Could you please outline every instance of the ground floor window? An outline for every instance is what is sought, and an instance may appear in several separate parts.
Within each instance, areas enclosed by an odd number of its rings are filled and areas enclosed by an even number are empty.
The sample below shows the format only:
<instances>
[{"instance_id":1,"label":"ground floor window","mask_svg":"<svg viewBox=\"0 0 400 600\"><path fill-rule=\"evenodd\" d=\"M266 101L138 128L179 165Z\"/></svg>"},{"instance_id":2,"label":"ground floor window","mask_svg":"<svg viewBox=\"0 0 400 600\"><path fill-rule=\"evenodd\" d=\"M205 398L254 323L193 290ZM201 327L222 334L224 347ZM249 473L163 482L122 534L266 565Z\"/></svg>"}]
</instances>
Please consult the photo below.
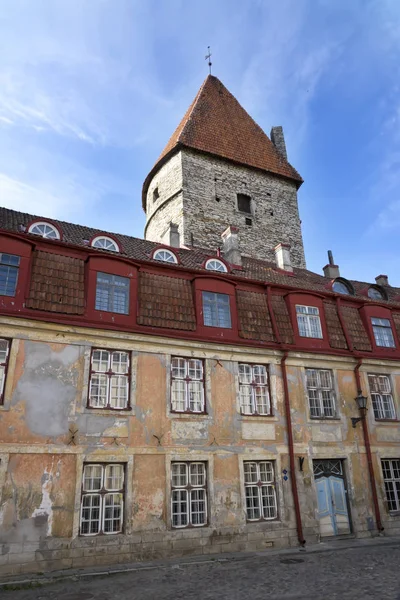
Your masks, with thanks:
<instances>
[{"instance_id":1,"label":"ground floor window","mask_svg":"<svg viewBox=\"0 0 400 600\"><path fill-rule=\"evenodd\" d=\"M400 459L386 460L382 460L382 466L384 481L387 502L389 511L400 511Z\"/></svg>"},{"instance_id":2,"label":"ground floor window","mask_svg":"<svg viewBox=\"0 0 400 600\"><path fill-rule=\"evenodd\" d=\"M276 489L274 467L274 463L270 461L246 461L244 464L244 480L246 504L246 512L248 521L265 520L277 519L277 510Z\"/></svg>"},{"instance_id":3,"label":"ground floor window","mask_svg":"<svg viewBox=\"0 0 400 600\"><path fill-rule=\"evenodd\" d=\"M206 464L202 462L173 462L171 466L171 520L173 528L194 527L203 526L207 524L207 481Z\"/></svg>"},{"instance_id":4,"label":"ground floor window","mask_svg":"<svg viewBox=\"0 0 400 600\"><path fill-rule=\"evenodd\" d=\"M85 464L83 471L80 528L80 535L91 536L101 534L115 534L122 532L123 520L124 492L124 482L125 474L124 465L120 464Z\"/></svg>"}]
</instances>

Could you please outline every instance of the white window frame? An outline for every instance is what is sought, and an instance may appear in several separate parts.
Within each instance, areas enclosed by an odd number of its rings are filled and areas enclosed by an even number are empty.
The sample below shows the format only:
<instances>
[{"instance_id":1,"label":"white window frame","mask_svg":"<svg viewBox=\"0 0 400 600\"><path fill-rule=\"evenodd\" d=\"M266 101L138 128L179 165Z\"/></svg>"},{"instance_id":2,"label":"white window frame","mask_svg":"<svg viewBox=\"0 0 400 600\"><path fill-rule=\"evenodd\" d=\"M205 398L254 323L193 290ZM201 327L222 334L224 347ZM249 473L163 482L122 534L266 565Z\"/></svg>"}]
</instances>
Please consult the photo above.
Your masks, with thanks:
<instances>
[{"instance_id":1,"label":"white window frame","mask_svg":"<svg viewBox=\"0 0 400 600\"><path fill-rule=\"evenodd\" d=\"M171 464L171 479L170 483L171 491L170 499L171 517L171 525L173 529L180 529L193 527L198 528L207 526L208 524L207 474L207 463L204 461L173 461ZM200 464L202 468L202 475L203 479L200 485L195 477L199 475L199 471L192 476L192 471L198 470ZM186 504L186 510L177 512L174 507L177 503L176 499L179 494L181 499L177 502L181 505L181 510ZM193 511L193 506L195 502L203 505L204 510ZM204 515L202 522L196 522L195 515ZM199 491L203 492L203 498L196 500L196 495ZM178 516L178 523L174 522L174 516ZM185 522L182 524L182 517L185 517ZM180 469L181 473L177 474Z\"/></svg>"},{"instance_id":2,"label":"white window frame","mask_svg":"<svg viewBox=\"0 0 400 600\"><path fill-rule=\"evenodd\" d=\"M393 459L382 459L381 462L383 478L385 490L385 498L389 512L400 512L400 458L395 458Z\"/></svg>"},{"instance_id":3,"label":"white window frame","mask_svg":"<svg viewBox=\"0 0 400 600\"><path fill-rule=\"evenodd\" d=\"M46 239L55 239L60 240L60 234L58 230L55 226L48 222L44 221L38 221L30 225L28 232L29 233L40 236ZM40 231L35 231L35 229L39 229Z\"/></svg>"},{"instance_id":4,"label":"white window frame","mask_svg":"<svg viewBox=\"0 0 400 600\"><path fill-rule=\"evenodd\" d=\"M371 323L374 335L375 342L378 347L391 348L395 348L396 346L390 319L379 318L375 317L371 317Z\"/></svg>"},{"instance_id":5,"label":"white window frame","mask_svg":"<svg viewBox=\"0 0 400 600\"><path fill-rule=\"evenodd\" d=\"M300 337L323 339L323 336L319 311L318 307L302 305L296 305L296 314L299 333Z\"/></svg>"},{"instance_id":6,"label":"white window frame","mask_svg":"<svg viewBox=\"0 0 400 600\"><path fill-rule=\"evenodd\" d=\"M161 249L156 250L153 255L153 259L162 262L164 262L172 264L178 264L178 260L175 254L171 251L170 250L161 248Z\"/></svg>"},{"instance_id":7,"label":"white window frame","mask_svg":"<svg viewBox=\"0 0 400 600\"><path fill-rule=\"evenodd\" d=\"M393 395L393 389L391 379L388 375L371 373L368 373L368 381L373 409L375 420L396 420L396 413ZM375 382L373 378L376 378Z\"/></svg>"},{"instance_id":8,"label":"white window frame","mask_svg":"<svg viewBox=\"0 0 400 600\"><path fill-rule=\"evenodd\" d=\"M111 251L116 252L120 252L120 248L116 241L109 237L103 235L99 235L94 238L91 243L92 247Z\"/></svg>"},{"instance_id":9,"label":"white window frame","mask_svg":"<svg viewBox=\"0 0 400 600\"><path fill-rule=\"evenodd\" d=\"M10 350L10 340L4 338L0 338L0 405L4 404L4 393L7 374L8 365Z\"/></svg>"},{"instance_id":10,"label":"white window frame","mask_svg":"<svg viewBox=\"0 0 400 600\"><path fill-rule=\"evenodd\" d=\"M332 370L328 369L323 369L310 367L305 369L306 388L307 392L310 415L310 419L333 419L337 418L337 411L336 396L334 382L334 376ZM313 376L315 383L310 380Z\"/></svg>"},{"instance_id":11,"label":"white window frame","mask_svg":"<svg viewBox=\"0 0 400 600\"><path fill-rule=\"evenodd\" d=\"M278 520L278 506L276 490L276 468L275 461L267 460L243 460L243 470L244 492L246 519L249 522L266 521ZM263 501L265 497L272 501L267 507ZM249 500L252 501L250 506Z\"/></svg>"},{"instance_id":12,"label":"white window frame","mask_svg":"<svg viewBox=\"0 0 400 600\"><path fill-rule=\"evenodd\" d=\"M216 292L212 292L204 290L202 294L203 323L205 327L214 327L226 329L232 329L232 318L230 301L230 297L228 294ZM223 311L223 318L220 318L220 309L227 312L226 315ZM209 319L209 323L205 321Z\"/></svg>"},{"instance_id":13,"label":"white window frame","mask_svg":"<svg viewBox=\"0 0 400 600\"><path fill-rule=\"evenodd\" d=\"M189 358L173 356L171 359L171 397L170 408L171 412L205 414L205 373L203 360L194 358ZM194 404L192 390L196 392L195 387L200 387L200 402L197 400ZM193 406L200 404L200 410L195 410Z\"/></svg>"},{"instance_id":14,"label":"white window frame","mask_svg":"<svg viewBox=\"0 0 400 600\"><path fill-rule=\"evenodd\" d=\"M89 383L88 408L92 409L109 410L128 410L130 406L130 376L131 356L129 351L119 350L113 350L101 348L93 348L91 353ZM125 394L126 402L124 406L117 406L113 402L114 390L125 389ZM107 362L107 370L93 368L98 359L101 364ZM121 371L123 362L117 360L118 355L125 355L126 359L126 369ZM94 388L103 388L105 393L101 394L94 394ZM99 398L104 397L105 402L94 402L95 397ZM99 359L96 358L96 353L100 353ZM117 393L115 398L119 399ZM113 368L117 365L117 369Z\"/></svg>"},{"instance_id":15,"label":"white window frame","mask_svg":"<svg viewBox=\"0 0 400 600\"><path fill-rule=\"evenodd\" d=\"M107 535L114 535L122 533L124 520L125 486L125 465L122 463L99 463L91 462L83 465L79 527L80 536L91 537L102 534ZM110 531L106 531L105 522L109 521L106 510L110 505L106 505L107 500L112 496L113 503L117 497L120 503L114 504L110 506L119 508L120 516L118 520L119 526L116 530ZM118 488L106 487L106 474L109 469L114 467L118 467L122 469L121 484ZM91 468L98 468L100 471L100 477L96 478L101 484L89 489L85 489L85 473ZM88 518L84 518L84 511L92 506L84 506L86 498L95 499L99 498L98 511L98 518L91 518L91 513ZM95 531L83 532L83 523L98 523L98 529ZM111 520L116 520L113 516Z\"/></svg>"},{"instance_id":16,"label":"white window frame","mask_svg":"<svg viewBox=\"0 0 400 600\"><path fill-rule=\"evenodd\" d=\"M228 270L225 264L220 260L212 258L213 259L208 259L205 264L205 268L208 270L213 271L227 273Z\"/></svg>"},{"instance_id":17,"label":"white window frame","mask_svg":"<svg viewBox=\"0 0 400 600\"><path fill-rule=\"evenodd\" d=\"M272 415L269 385L269 374L267 365L244 363L238 363L238 370L240 410L243 415L268 416ZM264 400L262 403L259 399Z\"/></svg>"}]
</instances>

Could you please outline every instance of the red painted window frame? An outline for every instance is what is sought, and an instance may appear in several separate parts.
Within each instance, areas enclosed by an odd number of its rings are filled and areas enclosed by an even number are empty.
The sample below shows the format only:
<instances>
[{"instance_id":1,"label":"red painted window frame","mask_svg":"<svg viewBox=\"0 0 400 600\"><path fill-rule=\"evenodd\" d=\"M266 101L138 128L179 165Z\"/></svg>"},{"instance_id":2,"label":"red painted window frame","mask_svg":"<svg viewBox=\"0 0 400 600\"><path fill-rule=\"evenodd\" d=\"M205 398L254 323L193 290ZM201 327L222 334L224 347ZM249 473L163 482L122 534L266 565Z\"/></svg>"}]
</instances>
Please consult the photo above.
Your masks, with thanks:
<instances>
[{"instance_id":1,"label":"red painted window frame","mask_svg":"<svg viewBox=\"0 0 400 600\"><path fill-rule=\"evenodd\" d=\"M379 305L369 304L363 306L360 310L361 317L371 342L372 348L374 353L384 356L388 356L390 354L395 354L400 355L400 346L396 328L392 316L392 311L388 308ZM371 319L374 318L380 318L389 320L391 327L393 338L395 343L395 347L390 347L378 346L376 342Z\"/></svg>"},{"instance_id":2,"label":"red painted window frame","mask_svg":"<svg viewBox=\"0 0 400 600\"><path fill-rule=\"evenodd\" d=\"M16 311L20 311L24 309L25 300L29 292L31 268L32 246L31 242L26 242L10 237L4 235L0 235L0 248L2 253L14 255L20 258L15 296L4 296L0 295L0 305L2 309Z\"/></svg>"}]
</instances>

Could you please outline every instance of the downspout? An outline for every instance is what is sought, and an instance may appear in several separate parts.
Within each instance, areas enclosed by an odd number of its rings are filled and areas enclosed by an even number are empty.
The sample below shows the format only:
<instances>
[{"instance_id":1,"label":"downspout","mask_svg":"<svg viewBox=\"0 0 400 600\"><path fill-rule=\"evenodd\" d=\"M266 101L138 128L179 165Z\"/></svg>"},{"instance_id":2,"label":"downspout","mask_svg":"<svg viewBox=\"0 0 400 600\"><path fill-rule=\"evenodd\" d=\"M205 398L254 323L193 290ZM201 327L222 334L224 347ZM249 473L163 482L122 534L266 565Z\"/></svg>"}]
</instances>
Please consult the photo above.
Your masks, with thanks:
<instances>
[{"instance_id":1,"label":"downspout","mask_svg":"<svg viewBox=\"0 0 400 600\"><path fill-rule=\"evenodd\" d=\"M377 495L375 481L374 471L368 429L366 415L361 420L363 431L364 441L366 450L370 482L377 527L378 531L382 532L384 528L382 524L381 519ZM362 363L361 357L358 361L354 371L358 394L362 394L362 388L359 370Z\"/></svg>"},{"instance_id":2,"label":"downspout","mask_svg":"<svg viewBox=\"0 0 400 600\"><path fill-rule=\"evenodd\" d=\"M281 360L281 366L284 389L284 398L288 437L289 456L291 483L296 519L298 539L301 546L305 545L306 541L303 536L303 532L302 525L299 501L295 469L295 462L293 438L292 426L290 409L289 392L287 379L286 362L288 355L288 351L284 351L284 354Z\"/></svg>"}]
</instances>

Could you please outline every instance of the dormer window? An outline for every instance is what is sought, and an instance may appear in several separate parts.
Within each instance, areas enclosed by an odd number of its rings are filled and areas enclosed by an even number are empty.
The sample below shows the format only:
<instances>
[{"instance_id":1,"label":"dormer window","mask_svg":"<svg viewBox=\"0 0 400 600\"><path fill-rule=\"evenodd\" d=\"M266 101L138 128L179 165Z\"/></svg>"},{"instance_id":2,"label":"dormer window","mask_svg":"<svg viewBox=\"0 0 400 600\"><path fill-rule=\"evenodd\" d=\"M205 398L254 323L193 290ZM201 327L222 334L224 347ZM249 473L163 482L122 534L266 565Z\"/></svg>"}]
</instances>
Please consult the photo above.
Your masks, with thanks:
<instances>
[{"instance_id":1,"label":"dormer window","mask_svg":"<svg viewBox=\"0 0 400 600\"><path fill-rule=\"evenodd\" d=\"M389 319L379 318L371 318L371 322L375 339L376 345L380 347L386 347L393 348L395 347L395 343L390 321Z\"/></svg>"},{"instance_id":2,"label":"dormer window","mask_svg":"<svg viewBox=\"0 0 400 600\"><path fill-rule=\"evenodd\" d=\"M206 261L205 267L207 270L221 272L227 273L227 268L225 264L221 261L217 259L210 259Z\"/></svg>"},{"instance_id":3,"label":"dormer window","mask_svg":"<svg viewBox=\"0 0 400 600\"><path fill-rule=\"evenodd\" d=\"M300 305L296 305L296 311L299 334L301 337L314 338L322 339L323 337L319 313L319 309L316 307Z\"/></svg>"},{"instance_id":4,"label":"dormer window","mask_svg":"<svg viewBox=\"0 0 400 600\"><path fill-rule=\"evenodd\" d=\"M347 281L341 278L339 280L339 278L334 281L332 288L334 292L345 295L354 295L354 290L352 285Z\"/></svg>"},{"instance_id":5,"label":"dormer window","mask_svg":"<svg viewBox=\"0 0 400 600\"><path fill-rule=\"evenodd\" d=\"M160 249L155 251L153 255L153 259L164 262L170 263L177 264L178 262L177 258L174 253L169 250L165 249Z\"/></svg>"},{"instance_id":6,"label":"dormer window","mask_svg":"<svg viewBox=\"0 0 400 600\"><path fill-rule=\"evenodd\" d=\"M370 299L377 300L387 300L386 295L382 289L378 286L370 286L368 290L368 296Z\"/></svg>"},{"instance_id":7,"label":"dormer window","mask_svg":"<svg viewBox=\"0 0 400 600\"><path fill-rule=\"evenodd\" d=\"M237 200L238 210L241 212L248 213L246 214L251 214L251 197L248 195L239 193L238 195L237 193Z\"/></svg>"},{"instance_id":8,"label":"dormer window","mask_svg":"<svg viewBox=\"0 0 400 600\"><path fill-rule=\"evenodd\" d=\"M60 234L55 226L47 222L42 222L36 222L31 225L28 230L28 233L34 234L48 239L55 239L60 240Z\"/></svg>"},{"instance_id":9,"label":"dormer window","mask_svg":"<svg viewBox=\"0 0 400 600\"><path fill-rule=\"evenodd\" d=\"M92 240L91 245L92 247L111 251L115 252L119 252L120 250L118 244L112 239L106 236L97 236Z\"/></svg>"}]
</instances>

